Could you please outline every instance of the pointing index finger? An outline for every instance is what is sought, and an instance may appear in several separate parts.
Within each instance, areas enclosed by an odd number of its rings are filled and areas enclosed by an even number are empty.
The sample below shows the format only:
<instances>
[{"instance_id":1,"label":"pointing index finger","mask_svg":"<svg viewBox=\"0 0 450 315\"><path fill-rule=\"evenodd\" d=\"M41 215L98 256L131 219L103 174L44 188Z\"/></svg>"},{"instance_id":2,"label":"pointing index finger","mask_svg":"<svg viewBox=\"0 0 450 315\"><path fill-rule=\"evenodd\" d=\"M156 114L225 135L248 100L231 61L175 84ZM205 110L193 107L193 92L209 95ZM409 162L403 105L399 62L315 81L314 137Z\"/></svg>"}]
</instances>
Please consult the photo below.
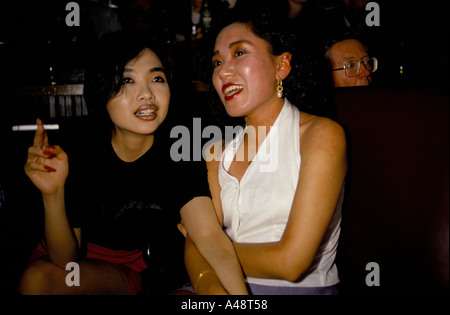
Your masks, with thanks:
<instances>
[{"instance_id":1,"label":"pointing index finger","mask_svg":"<svg viewBox=\"0 0 450 315\"><path fill-rule=\"evenodd\" d=\"M33 142L33 146L38 147L43 147L43 146L48 144L48 137L44 129L44 126L41 120L38 118L36 121L37 127L34 138Z\"/></svg>"}]
</instances>

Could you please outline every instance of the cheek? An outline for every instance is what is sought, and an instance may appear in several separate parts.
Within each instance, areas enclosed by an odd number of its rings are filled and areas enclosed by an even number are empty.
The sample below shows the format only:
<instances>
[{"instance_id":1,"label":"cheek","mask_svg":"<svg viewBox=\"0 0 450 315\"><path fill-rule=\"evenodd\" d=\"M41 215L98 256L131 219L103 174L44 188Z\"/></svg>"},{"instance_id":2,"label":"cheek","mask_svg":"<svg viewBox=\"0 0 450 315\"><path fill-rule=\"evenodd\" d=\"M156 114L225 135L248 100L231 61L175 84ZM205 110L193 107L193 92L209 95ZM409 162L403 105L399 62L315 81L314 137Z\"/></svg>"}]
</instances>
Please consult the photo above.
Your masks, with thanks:
<instances>
[{"instance_id":1,"label":"cheek","mask_svg":"<svg viewBox=\"0 0 450 315\"><path fill-rule=\"evenodd\" d=\"M167 87L162 87L159 89L154 91L158 104L161 109L165 109L167 111L168 108L170 103L171 96L170 89Z\"/></svg>"},{"instance_id":2,"label":"cheek","mask_svg":"<svg viewBox=\"0 0 450 315\"><path fill-rule=\"evenodd\" d=\"M271 69L273 69L273 65L271 64L260 62L255 62L242 67L242 72L246 79L246 84L248 85L250 93L254 94L254 96L259 97L273 94L276 88L275 71Z\"/></svg>"},{"instance_id":3,"label":"cheek","mask_svg":"<svg viewBox=\"0 0 450 315\"><path fill-rule=\"evenodd\" d=\"M353 78L349 77L346 76L344 72L340 73L338 71L334 71L332 74L334 83L336 87L343 87L347 86L352 85L353 80L354 82Z\"/></svg>"},{"instance_id":4,"label":"cheek","mask_svg":"<svg viewBox=\"0 0 450 315\"><path fill-rule=\"evenodd\" d=\"M126 93L120 93L120 94L112 99L107 103L106 108L111 120L112 120L114 124L117 124L122 118L126 116L127 103L128 104L130 103L129 102L126 96Z\"/></svg>"},{"instance_id":5,"label":"cheek","mask_svg":"<svg viewBox=\"0 0 450 315\"><path fill-rule=\"evenodd\" d=\"M217 70L214 70L211 78L214 87L218 94L220 92L221 86L221 81L219 77L218 72Z\"/></svg>"},{"instance_id":6,"label":"cheek","mask_svg":"<svg viewBox=\"0 0 450 315\"><path fill-rule=\"evenodd\" d=\"M117 115L120 110L122 102L121 103L120 97L116 97L108 101L108 102L106 107L107 111L111 118L112 118Z\"/></svg>"}]
</instances>

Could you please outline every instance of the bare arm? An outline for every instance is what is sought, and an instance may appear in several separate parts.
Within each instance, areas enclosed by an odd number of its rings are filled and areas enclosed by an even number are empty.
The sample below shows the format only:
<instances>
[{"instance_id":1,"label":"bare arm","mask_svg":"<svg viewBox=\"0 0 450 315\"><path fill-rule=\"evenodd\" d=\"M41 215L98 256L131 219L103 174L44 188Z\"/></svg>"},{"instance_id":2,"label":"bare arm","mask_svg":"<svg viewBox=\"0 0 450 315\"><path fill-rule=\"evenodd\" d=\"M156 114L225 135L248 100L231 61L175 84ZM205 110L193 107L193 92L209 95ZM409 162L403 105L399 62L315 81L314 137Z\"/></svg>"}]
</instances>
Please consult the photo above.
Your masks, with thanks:
<instances>
[{"instance_id":1,"label":"bare arm","mask_svg":"<svg viewBox=\"0 0 450 315\"><path fill-rule=\"evenodd\" d=\"M225 295L229 294L224 287L221 282L216 275L212 267L208 263L205 259L200 253L195 245L192 241L188 235L185 244L185 263L188 273L190 279L195 291L199 295Z\"/></svg>"},{"instance_id":2,"label":"bare arm","mask_svg":"<svg viewBox=\"0 0 450 315\"><path fill-rule=\"evenodd\" d=\"M65 209L63 191L59 195L43 195L43 199L45 215L44 223L45 229L45 239L49 255L52 262L61 267L65 268L67 263L77 261L78 257L79 241L81 238L81 229L72 229L69 224Z\"/></svg>"},{"instance_id":3,"label":"bare arm","mask_svg":"<svg viewBox=\"0 0 450 315\"><path fill-rule=\"evenodd\" d=\"M201 281L205 290L212 289L208 294L213 294L215 288L219 287L220 281L230 294L248 294L244 280L243 273L234 248L231 241L222 229L222 213L220 200L213 197L212 202L210 198L195 199L192 201L202 202L202 206L196 207L190 211L182 211L182 218L187 230L187 236L185 258L185 263L194 286L199 276L202 278L201 273L207 270L214 270L219 278L208 277L212 283L210 287ZM216 189L211 192L212 196L217 195L217 175L220 153L218 149L215 153L207 149L207 158L208 180L210 188ZM183 216L189 216L189 223ZM204 266L200 269L198 266ZM211 148L215 148L214 144ZM219 282L219 284L213 282Z\"/></svg>"},{"instance_id":4,"label":"bare arm","mask_svg":"<svg viewBox=\"0 0 450 315\"><path fill-rule=\"evenodd\" d=\"M243 274L232 243L222 229L215 212L211 198L207 197L196 197L187 204L181 210L181 215L183 223L187 231L188 239L192 240L199 252L204 257L223 284L227 291L231 294L243 295L248 294L245 284ZM187 260L187 269L191 268L190 263L193 260ZM191 256L195 248L191 250Z\"/></svg>"},{"instance_id":5,"label":"bare arm","mask_svg":"<svg viewBox=\"0 0 450 315\"><path fill-rule=\"evenodd\" d=\"M41 191L44 205L45 217L45 238L50 258L52 262L64 268L68 262L76 261L78 254L80 229L72 230L69 224L66 213L64 194L64 186L68 173L68 159L66 153L58 146L49 146L47 137L41 121L37 120L38 127L35 134L33 145L28 150L28 157L24 168L27 175L36 187Z\"/></svg>"},{"instance_id":6,"label":"bare arm","mask_svg":"<svg viewBox=\"0 0 450 315\"><path fill-rule=\"evenodd\" d=\"M235 248L246 275L256 277L285 279L291 281L296 281L309 266L313 259L334 212L343 184L347 167L346 158L346 146L345 135L341 127L335 123L319 118L313 118L309 125L301 130L301 169L297 189L295 194L291 211L285 231L279 242L260 244L251 244L235 243Z\"/></svg>"}]
</instances>

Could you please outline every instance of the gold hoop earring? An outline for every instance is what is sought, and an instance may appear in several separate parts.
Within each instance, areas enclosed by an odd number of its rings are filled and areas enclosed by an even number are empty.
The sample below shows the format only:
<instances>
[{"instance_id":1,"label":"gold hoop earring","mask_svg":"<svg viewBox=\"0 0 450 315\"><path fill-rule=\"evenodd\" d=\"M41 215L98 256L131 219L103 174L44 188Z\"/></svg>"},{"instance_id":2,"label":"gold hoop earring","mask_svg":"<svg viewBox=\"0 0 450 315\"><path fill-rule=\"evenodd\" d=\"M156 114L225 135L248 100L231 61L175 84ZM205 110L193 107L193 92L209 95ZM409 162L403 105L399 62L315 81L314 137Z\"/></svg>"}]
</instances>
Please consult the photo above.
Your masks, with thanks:
<instances>
[{"instance_id":1,"label":"gold hoop earring","mask_svg":"<svg viewBox=\"0 0 450 315\"><path fill-rule=\"evenodd\" d=\"M282 98L283 96L283 91L282 80L278 80L277 91L277 96L278 98Z\"/></svg>"}]
</instances>

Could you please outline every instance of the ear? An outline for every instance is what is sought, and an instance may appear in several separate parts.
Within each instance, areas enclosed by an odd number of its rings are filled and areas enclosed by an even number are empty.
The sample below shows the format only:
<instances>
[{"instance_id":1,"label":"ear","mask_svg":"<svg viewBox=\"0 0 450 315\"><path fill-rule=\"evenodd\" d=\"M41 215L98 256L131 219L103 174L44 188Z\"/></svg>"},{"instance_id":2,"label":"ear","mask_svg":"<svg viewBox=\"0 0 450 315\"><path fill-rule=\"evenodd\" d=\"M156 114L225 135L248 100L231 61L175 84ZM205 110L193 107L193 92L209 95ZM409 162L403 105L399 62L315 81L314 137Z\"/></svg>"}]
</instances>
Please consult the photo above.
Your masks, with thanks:
<instances>
[{"instance_id":1,"label":"ear","mask_svg":"<svg viewBox=\"0 0 450 315\"><path fill-rule=\"evenodd\" d=\"M286 52L278 56L278 60L277 77L276 75L277 80L284 80L289 74L291 70L291 57L292 57L291 53Z\"/></svg>"}]
</instances>

